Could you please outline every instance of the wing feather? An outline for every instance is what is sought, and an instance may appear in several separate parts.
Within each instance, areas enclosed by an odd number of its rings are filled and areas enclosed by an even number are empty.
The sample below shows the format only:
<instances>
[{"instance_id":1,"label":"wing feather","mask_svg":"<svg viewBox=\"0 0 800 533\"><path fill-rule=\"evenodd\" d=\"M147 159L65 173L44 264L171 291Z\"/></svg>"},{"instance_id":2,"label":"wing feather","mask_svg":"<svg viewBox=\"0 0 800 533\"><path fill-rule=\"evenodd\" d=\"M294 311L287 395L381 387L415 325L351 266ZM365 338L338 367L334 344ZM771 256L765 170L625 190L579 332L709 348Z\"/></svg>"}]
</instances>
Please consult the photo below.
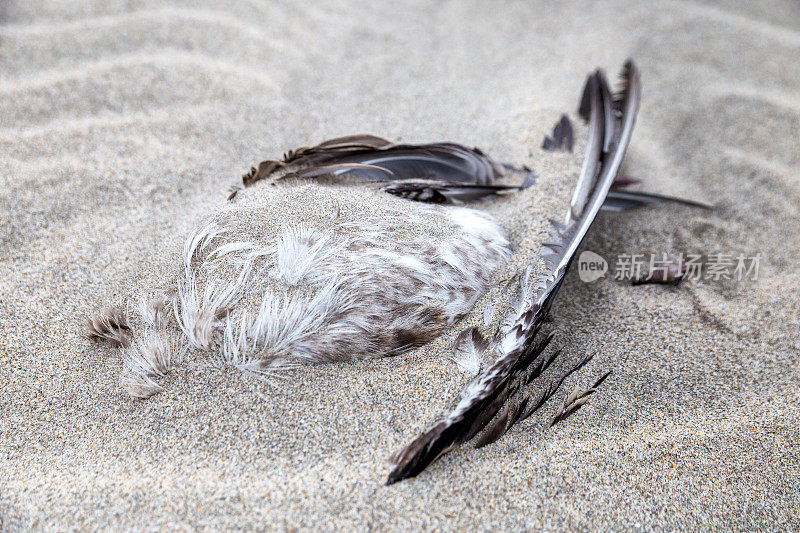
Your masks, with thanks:
<instances>
[{"instance_id":1,"label":"wing feather","mask_svg":"<svg viewBox=\"0 0 800 533\"><path fill-rule=\"evenodd\" d=\"M624 91L613 101L604 76L598 70L589 77L581 104L581 113L589 116L591 131L599 132L594 140L600 148L587 151L587 157L596 159L584 165L577 187L583 187L567 218L567 229L558 235L561 244L556 251L546 252L545 262L549 270L544 277L533 282L533 286L529 288L533 295L532 302L528 307L519 309L510 329L498 345L498 359L472 381L453 410L438 421L395 456L395 463L386 483L393 483L416 475L443 454L466 442L474 433L475 426L485 427L487 414L493 416L501 409L500 398L507 398L522 369L527 367L543 352L542 343L536 341L545 317L581 242L601 207L617 173L632 133L641 93L638 70L629 60L623 72L625 83ZM614 123L610 134L605 121L610 115ZM620 109L618 121L616 113L609 113L609 108ZM610 151L602 151L607 145Z\"/></svg>"},{"instance_id":2,"label":"wing feather","mask_svg":"<svg viewBox=\"0 0 800 533\"><path fill-rule=\"evenodd\" d=\"M265 179L277 180L292 177L308 178L328 174L348 174L370 181L380 182L427 179L440 181L450 184L485 186L493 185L506 174L506 167L496 162L476 148L469 148L455 143L407 144L395 144L385 139L369 135L358 135L329 140L313 147L303 147L286 153L281 160L266 160L242 176L244 187L250 186ZM532 184L532 178L526 180L525 186Z\"/></svg>"}]
</instances>

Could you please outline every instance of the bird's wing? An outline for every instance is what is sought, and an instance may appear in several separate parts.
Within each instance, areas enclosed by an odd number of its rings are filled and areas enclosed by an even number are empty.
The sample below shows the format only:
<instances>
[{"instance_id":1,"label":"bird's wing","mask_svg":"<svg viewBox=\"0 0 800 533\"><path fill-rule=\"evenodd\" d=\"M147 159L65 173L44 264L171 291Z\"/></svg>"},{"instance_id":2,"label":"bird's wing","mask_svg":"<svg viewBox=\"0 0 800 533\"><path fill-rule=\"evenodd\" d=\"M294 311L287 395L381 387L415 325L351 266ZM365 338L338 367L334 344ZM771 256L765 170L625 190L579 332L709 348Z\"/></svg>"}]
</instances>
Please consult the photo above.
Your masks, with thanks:
<instances>
[{"instance_id":1,"label":"bird's wing","mask_svg":"<svg viewBox=\"0 0 800 533\"><path fill-rule=\"evenodd\" d=\"M276 172L282 174L290 172L292 168L299 168L327 164L345 156L363 153L369 153L386 149L395 145L390 140L367 134L361 134L331 139L312 147L303 147L284 153L281 160L265 160L242 176L243 185L247 187L273 176Z\"/></svg>"},{"instance_id":2,"label":"bird's wing","mask_svg":"<svg viewBox=\"0 0 800 533\"><path fill-rule=\"evenodd\" d=\"M322 175L336 175L345 174L374 182L388 182L410 180L433 180L451 184L482 186L492 186L505 175L507 167L493 160L477 148L469 148L455 143L407 144L396 144L382 138L369 135L358 135L329 140L313 147L305 147L286 153L282 159L264 161L242 177L245 188L263 179L281 179L289 177L310 178Z\"/></svg>"},{"instance_id":3,"label":"bird's wing","mask_svg":"<svg viewBox=\"0 0 800 533\"><path fill-rule=\"evenodd\" d=\"M397 454L386 483L392 483L417 475L440 456L472 439L500 410L519 382L517 378L542 354L547 342L537 338L544 319L581 242L604 202L620 166L631 137L640 100L641 90L638 69L628 60L622 74L624 85L620 94L613 98L603 74L599 69L588 77L581 105L581 114L589 123L590 130L586 161L581 171L566 222L558 234L557 244L545 249L543 256L546 266L545 276L526 285L531 298L523 298L515 311L511 328L497 345L497 360L471 382L454 408Z\"/></svg>"}]
</instances>

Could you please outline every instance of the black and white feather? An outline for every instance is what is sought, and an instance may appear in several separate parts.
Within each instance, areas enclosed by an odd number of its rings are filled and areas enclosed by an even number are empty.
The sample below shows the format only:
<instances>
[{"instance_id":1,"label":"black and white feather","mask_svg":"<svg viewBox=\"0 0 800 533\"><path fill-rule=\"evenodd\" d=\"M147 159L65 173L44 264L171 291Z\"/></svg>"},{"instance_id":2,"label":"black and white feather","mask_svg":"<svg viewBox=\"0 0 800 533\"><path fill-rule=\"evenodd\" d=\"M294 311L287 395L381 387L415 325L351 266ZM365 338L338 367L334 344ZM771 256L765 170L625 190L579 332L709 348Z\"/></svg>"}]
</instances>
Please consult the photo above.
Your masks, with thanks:
<instances>
[{"instance_id":1,"label":"black and white feather","mask_svg":"<svg viewBox=\"0 0 800 533\"><path fill-rule=\"evenodd\" d=\"M453 409L397 454L387 482L392 483L417 475L440 456L472 439L503 406L520 374L528 368L543 351L542 342L537 340L545 317L581 242L602 206L621 164L632 133L641 93L638 69L629 61L623 72L624 89L616 99L612 95L602 71L597 71L588 77L581 107L582 114L589 124L589 138L586 157L563 229L558 232L556 245L544 248L543 258L547 266L547 274L536 280L527 279L523 291L528 297L520 298L520 305L515 311L510 328L496 348L496 361L470 384Z\"/></svg>"}]
</instances>

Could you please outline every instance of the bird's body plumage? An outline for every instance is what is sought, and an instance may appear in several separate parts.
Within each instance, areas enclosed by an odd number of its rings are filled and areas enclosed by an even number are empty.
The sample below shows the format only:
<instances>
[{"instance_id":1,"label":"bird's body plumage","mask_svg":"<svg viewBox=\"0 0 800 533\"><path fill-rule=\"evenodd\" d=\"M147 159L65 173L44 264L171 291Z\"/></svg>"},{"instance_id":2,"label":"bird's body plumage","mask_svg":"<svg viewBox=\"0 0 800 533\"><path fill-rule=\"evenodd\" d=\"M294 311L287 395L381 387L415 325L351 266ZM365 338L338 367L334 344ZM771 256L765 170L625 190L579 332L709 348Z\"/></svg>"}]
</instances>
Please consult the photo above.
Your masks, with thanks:
<instances>
[{"instance_id":1,"label":"bird's body plumage","mask_svg":"<svg viewBox=\"0 0 800 533\"><path fill-rule=\"evenodd\" d=\"M273 187L256 187L241 194L236 201L219 210L208 224L201 226L196 241L205 245L201 253L187 253L187 265L179 278L178 307L193 311L182 315L178 325L191 337L201 316L224 315L196 341L197 347L206 348L215 344L215 336L225 337L225 328L246 329L244 342L252 359L267 367L274 360L298 359L314 363L394 355L428 342L467 313L489 287L496 269L512 255L503 229L492 217L478 210L457 206L414 203L366 188L356 190L340 185L321 186L307 183L280 183ZM214 305L213 294L220 292L230 296Z\"/></svg>"}]
</instances>

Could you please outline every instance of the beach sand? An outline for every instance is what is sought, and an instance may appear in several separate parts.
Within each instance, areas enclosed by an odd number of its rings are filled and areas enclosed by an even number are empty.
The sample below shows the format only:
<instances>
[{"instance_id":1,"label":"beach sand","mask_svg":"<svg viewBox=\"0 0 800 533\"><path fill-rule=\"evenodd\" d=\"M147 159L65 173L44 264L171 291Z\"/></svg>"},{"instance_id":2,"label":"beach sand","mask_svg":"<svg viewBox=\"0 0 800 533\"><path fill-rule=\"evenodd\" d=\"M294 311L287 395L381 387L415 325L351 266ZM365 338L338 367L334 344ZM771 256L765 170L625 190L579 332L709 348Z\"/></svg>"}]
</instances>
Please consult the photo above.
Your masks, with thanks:
<instances>
[{"instance_id":1,"label":"beach sand","mask_svg":"<svg viewBox=\"0 0 800 533\"><path fill-rule=\"evenodd\" d=\"M796 146L800 122L800 10L794 2L531 3L449 2L233 2L224 10L217 2L12 1L0 5L0 397L0 529L314 528L329 529L800 529L800 267L800 156ZM644 88L641 113L622 172L644 180L637 188L714 203L713 212L670 206L600 216L583 245L613 264L620 254L681 253L762 255L757 281L715 280L635 287L609 277L586 284L571 270L553 308L553 324L567 360L597 353L590 365L571 377L546 407L492 446L456 450L412 480L384 487L389 457L447 408L467 381L449 360L447 343L439 341L403 357L297 368L273 387L192 355L163 381L165 392L147 401L131 400L119 386L120 354L83 337L85 317L161 282L173 269L188 231L224 201L229 187L254 163L330 137L363 132L411 142L447 140L480 147L498 160L530 165L551 185L565 167L537 147L563 111L574 112L586 73L602 65L612 79L627 56L638 61ZM582 411L551 429L549 423L567 393L613 368L612 375Z\"/></svg>"}]
</instances>

